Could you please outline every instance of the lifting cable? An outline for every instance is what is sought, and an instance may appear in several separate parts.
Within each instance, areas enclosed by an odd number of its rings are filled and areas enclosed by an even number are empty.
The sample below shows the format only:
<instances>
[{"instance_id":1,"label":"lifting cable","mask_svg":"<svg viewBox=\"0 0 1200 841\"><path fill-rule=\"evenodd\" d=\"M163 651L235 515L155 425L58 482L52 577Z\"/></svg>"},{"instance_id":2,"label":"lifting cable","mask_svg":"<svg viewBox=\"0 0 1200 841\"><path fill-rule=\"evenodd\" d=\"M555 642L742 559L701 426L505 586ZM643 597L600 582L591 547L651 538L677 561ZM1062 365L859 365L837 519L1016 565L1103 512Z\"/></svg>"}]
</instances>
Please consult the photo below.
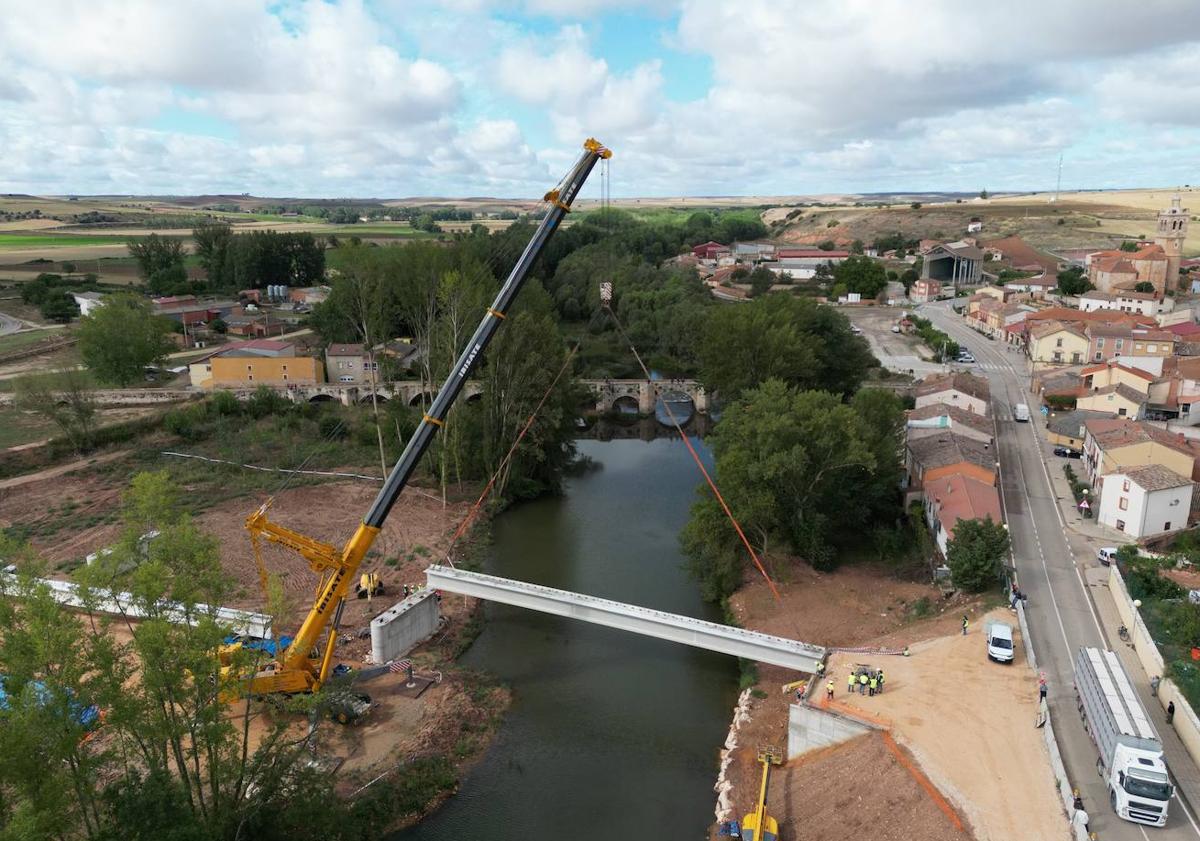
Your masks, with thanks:
<instances>
[{"instance_id":1,"label":"lifting cable","mask_svg":"<svg viewBox=\"0 0 1200 841\"><path fill-rule=\"evenodd\" d=\"M579 347L577 343L572 347L555 377L529 416L504 457L489 479L481 493L456 530L446 551L445 558L450 567L456 568L452 558L452 551L459 540L471 525L501 474L507 469L519 445L532 426L540 411L555 389L572 362Z\"/></svg>"},{"instance_id":2,"label":"lifting cable","mask_svg":"<svg viewBox=\"0 0 1200 841\"><path fill-rule=\"evenodd\" d=\"M755 565L767 583L776 600L782 605L782 598L777 588L724 498L671 408L670 402L664 399L663 406L672 424L678 432L711 491L725 513ZM607 310L623 340L628 344L630 350L647 381L652 381L650 373L641 356L611 307L611 303L606 301L602 306Z\"/></svg>"}]
</instances>

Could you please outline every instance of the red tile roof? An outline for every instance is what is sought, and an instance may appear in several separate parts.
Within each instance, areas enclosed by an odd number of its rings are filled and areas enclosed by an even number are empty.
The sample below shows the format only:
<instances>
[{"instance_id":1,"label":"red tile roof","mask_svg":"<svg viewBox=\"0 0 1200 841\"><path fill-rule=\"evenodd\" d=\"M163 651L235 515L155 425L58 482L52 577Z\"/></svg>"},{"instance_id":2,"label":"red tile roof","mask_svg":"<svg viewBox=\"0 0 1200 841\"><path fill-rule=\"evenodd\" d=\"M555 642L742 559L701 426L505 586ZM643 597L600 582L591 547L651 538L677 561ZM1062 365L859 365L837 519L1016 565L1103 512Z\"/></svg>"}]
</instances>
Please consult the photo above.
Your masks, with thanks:
<instances>
[{"instance_id":1,"label":"red tile roof","mask_svg":"<svg viewBox=\"0 0 1200 841\"><path fill-rule=\"evenodd\" d=\"M1155 378L1147 372L1137 369L1122 365L1114 361L1109 362L1097 364L1085 368L1080 371L1081 376L1085 376L1112 368L1118 369L1133 374L1138 377L1152 382Z\"/></svg>"},{"instance_id":2,"label":"red tile roof","mask_svg":"<svg viewBox=\"0 0 1200 841\"><path fill-rule=\"evenodd\" d=\"M934 498L938 505L938 517L949 538L953 537L954 528L958 521L966 519L982 519L989 518L998 523L1002 522L999 494L993 486L958 473L931 481L925 489L926 496Z\"/></svg>"}]
</instances>

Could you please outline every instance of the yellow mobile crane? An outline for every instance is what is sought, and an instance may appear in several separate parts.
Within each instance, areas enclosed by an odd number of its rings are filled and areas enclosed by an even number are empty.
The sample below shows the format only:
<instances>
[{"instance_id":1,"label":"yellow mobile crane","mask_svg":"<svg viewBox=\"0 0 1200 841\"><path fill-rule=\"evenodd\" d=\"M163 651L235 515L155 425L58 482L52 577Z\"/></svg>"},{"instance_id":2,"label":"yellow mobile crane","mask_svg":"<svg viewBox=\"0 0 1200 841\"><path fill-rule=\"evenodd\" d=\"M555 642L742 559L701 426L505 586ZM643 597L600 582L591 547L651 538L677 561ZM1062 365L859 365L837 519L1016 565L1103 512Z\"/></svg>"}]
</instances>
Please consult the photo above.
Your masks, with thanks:
<instances>
[{"instance_id":1,"label":"yellow mobile crane","mask_svg":"<svg viewBox=\"0 0 1200 841\"><path fill-rule=\"evenodd\" d=\"M766 802L771 766L780 763L779 752L775 747L760 749L758 759L762 765L762 774L760 790L756 810L752 813L745 815L741 827L741 841L778 841L778 824L775 818L767 814Z\"/></svg>"},{"instance_id":2,"label":"yellow mobile crane","mask_svg":"<svg viewBox=\"0 0 1200 841\"><path fill-rule=\"evenodd\" d=\"M355 533L340 549L267 520L267 505L260 507L245 523L253 540L263 539L297 551L321 577L315 601L290 646L250 680L248 690L252 695L310 692L320 688L328 676L335 647L337 628L343 604L361 563L436 432L444 423L449 410L477 364L526 280L532 266L563 219L597 162L611 157L611 151L594 139L586 140L583 153L561 183L543 197L549 204L547 213L470 339ZM324 652L315 657L321 637L325 637Z\"/></svg>"}]
</instances>

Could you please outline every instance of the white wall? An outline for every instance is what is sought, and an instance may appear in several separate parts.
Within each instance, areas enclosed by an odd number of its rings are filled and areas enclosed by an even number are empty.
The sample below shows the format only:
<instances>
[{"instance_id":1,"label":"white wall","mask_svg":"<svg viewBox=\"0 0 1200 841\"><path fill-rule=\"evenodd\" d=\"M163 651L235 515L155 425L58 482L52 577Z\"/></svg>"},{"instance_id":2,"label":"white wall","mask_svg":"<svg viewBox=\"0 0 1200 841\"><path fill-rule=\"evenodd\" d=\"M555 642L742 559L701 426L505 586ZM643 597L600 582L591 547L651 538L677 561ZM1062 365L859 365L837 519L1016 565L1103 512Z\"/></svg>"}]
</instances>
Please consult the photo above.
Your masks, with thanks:
<instances>
[{"instance_id":1,"label":"white wall","mask_svg":"<svg viewBox=\"0 0 1200 841\"><path fill-rule=\"evenodd\" d=\"M1122 490L1124 483L1128 478L1126 474L1114 473L1105 475L1101 495L1098 517L1099 523L1117 529L1116 520L1123 520L1125 525L1124 532L1134 538L1143 538L1177 531L1186 528L1191 503L1192 485L1148 492L1130 480L1128 492ZM1122 497L1128 500L1127 510L1120 510L1119 501ZM1163 528L1169 522L1170 529Z\"/></svg>"},{"instance_id":2,"label":"white wall","mask_svg":"<svg viewBox=\"0 0 1200 841\"><path fill-rule=\"evenodd\" d=\"M937 393L915 397L915 407L919 408L936 403L946 403L980 415L986 416L988 412L987 403L980 399L953 389L948 389Z\"/></svg>"},{"instance_id":3,"label":"white wall","mask_svg":"<svg viewBox=\"0 0 1200 841\"><path fill-rule=\"evenodd\" d=\"M1146 506L1143 537L1158 535L1182 530L1187 527L1192 495L1192 485L1156 491L1149 494ZM1171 527L1165 530L1164 525L1169 522Z\"/></svg>"},{"instance_id":4,"label":"white wall","mask_svg":"<svg viewBox=\"0 0 1200 841\"><path fill-rule=\"evenodd\" d=\"M1135 538L1140 537L1146 502L1144 490L1131 481L1127 492L1123 490L1124 483L1128 478L1125 474L1112 473L1104 476L1097 519L1101 524L1119 530L1116 521L1121 519L1124 523L1124 532ZM1128 501L1128 507L1123 511L1119 506L1121 497Z\"/></svg>"}]
</instances>

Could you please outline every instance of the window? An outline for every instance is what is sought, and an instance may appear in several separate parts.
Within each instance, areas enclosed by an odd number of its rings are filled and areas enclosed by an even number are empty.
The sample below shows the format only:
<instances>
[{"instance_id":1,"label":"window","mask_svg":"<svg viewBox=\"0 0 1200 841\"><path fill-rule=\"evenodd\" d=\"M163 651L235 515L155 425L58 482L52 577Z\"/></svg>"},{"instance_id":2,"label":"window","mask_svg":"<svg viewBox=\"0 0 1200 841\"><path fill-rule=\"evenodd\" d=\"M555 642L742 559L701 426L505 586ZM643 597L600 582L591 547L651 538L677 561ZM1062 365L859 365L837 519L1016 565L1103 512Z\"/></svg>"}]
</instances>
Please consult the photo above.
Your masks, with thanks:
<instances>
[{"instance_id":1,"label":"window","mask_svg":"<svg viewBox=\"0 0 1200 841\"><path fill-rule=\"evenodd\" d=\"M1115 344L1116 350L1121 350L1123 347L1123 339L1117 338Z\"/></svg>"},{"instance_id":2,"label":"window","mask_svg":"<svg viewBox=\"0 0 1200 841\"><path fill-rule=\"evenodd\" d=\"M343 375L339 377L339 382L353 382L355 377L351 376Z\"/></svg>"},{"instance_id":3,"label":"window","mask_svg":"<svg viewBox=\"0 0 1200 841\"><path fill-rule=\"evenodd\" d=\"M288 380L288 376L285 372L282 377L283 381L287 381Z\"/></svg>"},{"instance_id":4,"label":"window","mask_svg":"<svg viewBox=\"0 0 1200 841\"><path fill-rule=\"evenodd\" d=\"M286 364L285 364L282 365L282 369L285 373L288 369Z\"/></svg>"},{"instance_id":5,"label":"window","mask_svg":"<svg viewBox=\"0 0 1200 841\"><path fill-rule=\"evenodd\" d=\"M1119 509L1123 511L1128 510L1128 499L1125 497L1119 497Z\"/></svg>"},{"instance_id":6,"label":"window","mask_svg":"<svg viewBox=\"0 0 1200 841\"><path fill-rule=\"evenodd\" d=\"M1097 350L1094 357L1095 361L1102 361L1102 353L1098 351Z\"/></svg>"},{"instance_id":7,"label":"window","mask_svg":"<svg viewBox=\"0 0 1200 841\"><path fill-rule=\"evenodd\" d=\"M247 378L248 381L253 381L254 379L253 375L252 373L248 373Z\"/></svg>"},{"instance_id":8,"label":"window","mask_svg":"<svg viewBox=\"0 0 1200 841\"><path fill-rule=\"evenodd\" d=\"M1171 522L1167 520L1164 524L1163 529L1165 531L1170 531L1171 527Z\"/></svg>"},{"instance_id":9,"label":"window","mask_svg":"<svg viewBox=\"0 0 1200 841\"><path fill-rule=\"evenodd\" d=\"M1124 406L1118 409L1118 416L1123 417L1127 415L1127 410Z\"/></svg>"},{"instance_id":10,"label":"window","mask_svg":"<svg viewBox=\"0 0 1200 841\"><path fill-rule=\"evenodd\" d=\"M1125 521L1118 519L1115 524L1118 531L1125 531Z\"/></svg>"},{"instance_id":11,"label":"window","mask_svg":"<svg viewBox=\"0 0 1200 841\"><path fill-rule=\"evenodd\" d=\"M1130 489L1130 483L1127 479L1123 481L1122 488L1123 491L1128 492Z\"/></svg>"},{"instance_id":12,"label":"window","mask_svg":"<svg viewBox=\"0 0 1200 841\"><path fill-rule=\"evenodd\" d=\"M1056 347L1060 347L1059 348L1063 347L1063 339L1059 337L1056 341Z\"/></svg>"},{"instance_id":13,"label":"window","mask_svg":"<svg viewBox=\"0 0 1200 841\"><path fill-rule=\"evenodd\" d=\"M1157 345L1153 344L1148 344L1146 347L1146 351L1149 353L1157 353Z\"/></svg>"},{"instance_id":14,"label":"window","mask_svg":"<svg viewBox=\"0 0 1200 841\"><path fill-rule=\"evenodd\" d=\"M1097 338L1097 345L1096 343L1097 348L1103 348L1105 344L1105 341L1103 337L1099 337L1101 338Z\"/></svg>"}]
</instances>

